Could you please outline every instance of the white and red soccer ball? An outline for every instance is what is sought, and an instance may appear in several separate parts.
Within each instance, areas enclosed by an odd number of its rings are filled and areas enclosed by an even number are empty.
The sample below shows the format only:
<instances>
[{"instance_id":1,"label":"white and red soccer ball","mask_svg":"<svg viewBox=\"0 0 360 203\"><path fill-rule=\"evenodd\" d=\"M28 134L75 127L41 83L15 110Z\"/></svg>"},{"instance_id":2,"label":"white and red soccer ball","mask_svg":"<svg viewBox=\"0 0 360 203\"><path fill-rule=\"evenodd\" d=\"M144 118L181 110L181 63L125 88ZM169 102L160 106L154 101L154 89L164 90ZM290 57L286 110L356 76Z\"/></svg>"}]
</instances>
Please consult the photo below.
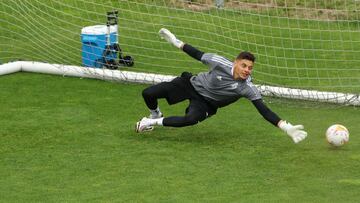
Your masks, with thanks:
<instances>
[{"instance_id":1,"label":"white and red soccer ball","mask_svg":"<svg viewBox=\"0 0 360 203\"><path fill-rule=\"evenodd\" d=\"M326 140L329 141L327 142L333 146L338 147L339 147L345 144L349 141L349 132L345 126L338 124L334 124L329 127L326 132Z\"/></svg>"}]
</instances>

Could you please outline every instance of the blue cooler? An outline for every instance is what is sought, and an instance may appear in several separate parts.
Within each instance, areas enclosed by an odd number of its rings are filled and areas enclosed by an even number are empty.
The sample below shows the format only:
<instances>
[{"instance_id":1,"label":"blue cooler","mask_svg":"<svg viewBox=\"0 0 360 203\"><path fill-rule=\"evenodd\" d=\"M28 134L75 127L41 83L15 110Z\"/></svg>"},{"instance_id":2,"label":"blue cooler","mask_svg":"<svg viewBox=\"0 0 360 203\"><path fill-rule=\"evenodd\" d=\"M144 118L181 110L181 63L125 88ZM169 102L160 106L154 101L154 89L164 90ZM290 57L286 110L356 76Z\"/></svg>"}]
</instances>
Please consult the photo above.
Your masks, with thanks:
<instances>
[{"instance_id":1,"label":"blue cooler","mask_svg":"<svg viewBox=\"0 0 360 203\"><path fill-rule=\"evenodd\" d=\"M82 60L83 66L99 68L103 66L104 59L103 58L103 53L106 47L106 43L107 25L96 25L94 26L90 26L82 28L81 32L82 50ZM110 45L117 43L117 26L110 26ZM106 60L112 60L110 59L117 60L117 53L113 53L107 56L106 55Z\"/></svg>"}]
</instances>

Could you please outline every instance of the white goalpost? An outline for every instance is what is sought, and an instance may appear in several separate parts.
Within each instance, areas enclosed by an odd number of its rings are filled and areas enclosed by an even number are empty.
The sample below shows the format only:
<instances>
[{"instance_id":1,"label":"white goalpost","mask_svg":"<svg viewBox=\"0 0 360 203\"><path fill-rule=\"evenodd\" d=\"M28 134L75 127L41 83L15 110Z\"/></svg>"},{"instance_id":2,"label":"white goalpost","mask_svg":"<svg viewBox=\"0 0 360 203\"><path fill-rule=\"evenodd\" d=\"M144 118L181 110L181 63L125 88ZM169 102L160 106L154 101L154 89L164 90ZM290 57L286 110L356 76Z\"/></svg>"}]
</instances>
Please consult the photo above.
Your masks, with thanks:
<instances>
[{"instance_id":1,"label":"white goalpost","mask_svg":"<svg viewBox=\"0 0 360 203\"><path fill-rule=\"evenodd\" d=\"M0 75L10 74L20 71L68 76L106 80L111 81L123 81L146 84L155 84L160 82L171 81L176 76L136 72L128 71L124 71L104 69L75 66L56 64L52 64L37 62L18 61L2 65L0 65ZM276 97L294 99L324 102L360 106L360 100L359 95L333 92L326 92L305 90L264 85L256 85L263 96L272 96Z\"/></svg>"},{"instance_id":2,"label":"white goalpost","mask_svg":"<svg viewBox=\"0 0 360 203\"><path fill-rule=\"evenodd\" d=\"M149 0L89 1L79 0L69 1L51 0L47 1L31 0L14 0L0 3L0 63L0 75L21 71L110 80L151 84L170 80L183 71L190 71L195 74L202 71L206 71L206 67L171 46L159 38L157 33L160 28L165 27L169 29L180 39L206 52L216 53L233 60L239 52L245 50L254 53L257 58L253 76L254 82L264 96L268 96L292 99L315 101L360 106L360 1L346 0L317 1L313 0L294 1L290 0L246 0L240 1L222 0ZM116 70L111 70L105 67L90 67L92 62L103 57L104 46L113 41L118 41L123 54L132 56L136 65L132 67L121 66ZM91 34L85 40L83 31L85 27L96 25L106 27L107 11L118 11L118 32L107 41L106 37L92 41ZM87 62L83 57L94 57L93 61ZM106 35L106 28L99 35ZM115 31L111 26L110 34Z\"/></svg>"}]
</instances>

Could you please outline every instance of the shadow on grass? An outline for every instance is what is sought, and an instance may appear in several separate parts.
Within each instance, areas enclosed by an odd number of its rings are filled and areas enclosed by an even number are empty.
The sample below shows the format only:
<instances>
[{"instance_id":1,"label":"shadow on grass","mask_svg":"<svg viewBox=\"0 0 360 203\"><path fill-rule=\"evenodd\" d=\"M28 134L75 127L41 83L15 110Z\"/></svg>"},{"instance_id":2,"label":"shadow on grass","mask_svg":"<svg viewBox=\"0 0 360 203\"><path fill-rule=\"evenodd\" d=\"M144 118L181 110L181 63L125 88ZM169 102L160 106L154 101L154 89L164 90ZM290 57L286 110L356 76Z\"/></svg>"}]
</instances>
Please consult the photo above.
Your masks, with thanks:
<instances>
[{"instance_id":1,"label":"shadow on grass","mask_svg":"<svg viewBox=\"0 0 360 203\"><path fill-rule=\"evenodd\" d=\"M148 141L150 140L155 141L168 142L191 143L195 143L207 145L211 145L215 143L217 143L222 140L224 140L224 135L221 135L199 130L192 130L191 127L181 128L183 129L175 128L170 128L160 127L155 129L151 132L140 133L140 134L134 132L130 139L134 138L138 140L144 140Z\"/></svg>"}]
</instances>

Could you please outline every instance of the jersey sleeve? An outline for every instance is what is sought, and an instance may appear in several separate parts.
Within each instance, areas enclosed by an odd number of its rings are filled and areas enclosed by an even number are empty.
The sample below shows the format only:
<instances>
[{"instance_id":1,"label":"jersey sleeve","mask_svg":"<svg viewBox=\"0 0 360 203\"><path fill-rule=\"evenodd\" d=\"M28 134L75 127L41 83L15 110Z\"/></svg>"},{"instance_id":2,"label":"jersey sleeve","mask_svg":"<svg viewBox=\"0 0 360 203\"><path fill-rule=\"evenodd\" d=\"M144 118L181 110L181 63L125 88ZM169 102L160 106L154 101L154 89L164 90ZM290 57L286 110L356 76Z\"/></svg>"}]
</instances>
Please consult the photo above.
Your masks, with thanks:
<instances>
[{"instance_id":1,"label":"jersey sleeve","mask_svg":"<svg viewBox=\"0 0 360 203\"><path fill-rule=\"evenodd\" d=\"M249 77L246 82L247 82L248 88L249 86L246 96L250 101L258 100L262 98L261 94L259 90L257 88L252 82L251 76L249 76Z\"/></svg>"},{"instance_id":2,"label":"jersey sleeve","mask_svg":"<svg viewBox=\"0 0 360 203\"><path fill-rule=\"evenodd\" d=\"M213 53L206 53L202 55L201 59L202 63L208 66L210 70L217 66L222 66L231 68L233 64L233 63L224 57Z\"/></svg>"},{"instance_id":3,"label":"jersey sleeve","mask_svg":"<svg viewBox=\"0 0 360 203\"><path fill-rule=\"evenodd\" d=\"M183 49L183 51L193 58L197 60L201 61L202 55L203 57L204 52L201 51L194 47L189 44L184 44Z\"/></svg>"},{"instance_id":4,"label":"jersey sleeve","mask_svg":"<svg viewBox=\"0 0 360 203\"><path fill-rule=\"evenodd\" d=\"M207 65L211 65L215 62L212 60L212 57L216 54L210 53L206 53L202 55L201 60L203 64Z\"/></svg>"},{"instance_id":5,"label":"jersey sleeve","mask_svg":"<svg viewBox=\"0 0 360 203\"><path fill-rule=\"evenodd\" d=\"M252 102L253 104L261 115L269 122L273 124L274 126L278 126L277 125L281 119L280 118L277 114L270 110L264 103L262 99L257 99L259 100L253 100Z\"/></svg>"}]
</instances>

